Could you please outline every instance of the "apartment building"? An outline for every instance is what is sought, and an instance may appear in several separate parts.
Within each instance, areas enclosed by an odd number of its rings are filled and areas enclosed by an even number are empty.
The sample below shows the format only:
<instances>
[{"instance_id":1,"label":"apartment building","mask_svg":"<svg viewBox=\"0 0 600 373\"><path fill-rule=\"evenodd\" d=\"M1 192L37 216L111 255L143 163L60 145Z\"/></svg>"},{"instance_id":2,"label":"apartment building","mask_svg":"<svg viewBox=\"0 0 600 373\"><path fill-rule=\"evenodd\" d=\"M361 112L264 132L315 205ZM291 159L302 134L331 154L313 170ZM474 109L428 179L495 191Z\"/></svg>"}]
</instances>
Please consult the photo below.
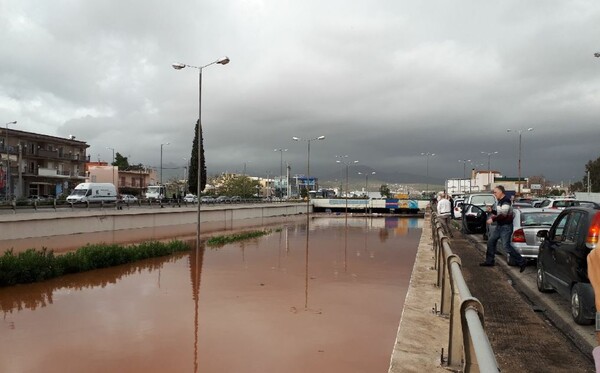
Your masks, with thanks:
<instances>
[{"instance_id":1,"label":"apartment building","mask_svg":"<svg viewBox=\"0 0 600 373\"><path fill-rule=\"evenodd\" d=\"M65 193L74 188L77 184L85 181L85 165L89 160L85 150L90 146L84 141L76 140L74 136L64 138L17 130L10 128L2 128L0 132L0 198L5 199L14 197L19 198L35 195L44 196L56 196Z\"/></svg>"}]
</instances>

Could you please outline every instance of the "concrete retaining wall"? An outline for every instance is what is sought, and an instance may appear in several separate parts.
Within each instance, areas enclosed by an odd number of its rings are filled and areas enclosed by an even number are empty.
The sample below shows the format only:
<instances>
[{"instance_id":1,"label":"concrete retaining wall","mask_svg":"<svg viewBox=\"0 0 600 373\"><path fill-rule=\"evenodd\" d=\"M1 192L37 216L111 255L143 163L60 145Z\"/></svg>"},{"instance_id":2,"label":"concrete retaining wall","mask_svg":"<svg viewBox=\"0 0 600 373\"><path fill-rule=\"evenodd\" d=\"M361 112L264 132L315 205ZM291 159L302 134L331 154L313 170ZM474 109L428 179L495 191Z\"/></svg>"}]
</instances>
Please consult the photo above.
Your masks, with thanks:
<instances>
[{"instance_id":1,"label":"concrete retaining wall","mask_svg":"<svg viewBox=\"0 0 600 373\"><path fill-rule=\"evenodd\" d=\"M184 208L145 209L139 208L127 210L73 211L64 211L9 215L0 216L0 230L2 240L10 240L40 237L134 229L163 227L196 224L197 220L197 208ZM294 215L306 212L306 204L280 204L253 206L238 205L234 206L202 207L201 214L201 223L211 230L218 229L231 229L234 225L234 221L250 219L265 219L279 216Z\"/></svg>"}]
</instances>

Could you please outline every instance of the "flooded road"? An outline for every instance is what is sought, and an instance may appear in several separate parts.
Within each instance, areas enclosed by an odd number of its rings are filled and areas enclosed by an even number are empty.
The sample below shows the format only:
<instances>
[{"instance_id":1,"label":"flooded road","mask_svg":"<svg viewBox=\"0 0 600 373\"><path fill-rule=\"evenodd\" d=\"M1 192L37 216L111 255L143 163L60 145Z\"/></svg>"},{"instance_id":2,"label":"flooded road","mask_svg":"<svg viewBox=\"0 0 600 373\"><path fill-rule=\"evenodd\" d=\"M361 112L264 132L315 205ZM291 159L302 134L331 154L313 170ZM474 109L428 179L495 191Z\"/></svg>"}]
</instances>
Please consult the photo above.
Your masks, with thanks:
<instances>
[{"instance_id":1,"label":"flooded road","mask_svg":"<svg viewBox=\"0 0 600 373\"><path fill-rule=\"evenodd\" d=\"M423 221L415 218L394 218L348 218L318 218L311 221L309 232L304 221L281 225L268 236L233 244L139 262L134 264L72 275L41 283L0 289L0 372L62 372L69 371L102 372L381 372L387 371Z\"/></svg>"}]
</instances>

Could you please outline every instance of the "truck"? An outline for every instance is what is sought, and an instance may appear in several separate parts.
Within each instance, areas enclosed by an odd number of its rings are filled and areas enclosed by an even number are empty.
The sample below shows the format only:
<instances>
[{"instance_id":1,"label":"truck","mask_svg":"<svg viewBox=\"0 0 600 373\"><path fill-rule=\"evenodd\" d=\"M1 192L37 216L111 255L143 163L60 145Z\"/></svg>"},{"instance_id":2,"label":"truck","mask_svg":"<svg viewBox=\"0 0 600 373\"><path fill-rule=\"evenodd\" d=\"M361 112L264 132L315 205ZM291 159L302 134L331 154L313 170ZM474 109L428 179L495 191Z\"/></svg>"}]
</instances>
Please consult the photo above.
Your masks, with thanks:
<instances>
[{"instance_id":1,"label":"truck","mask_svg":"<svg viewBox=\"0 0 600 373\"><path fill-rule=\"evenodd\" d=\"M103 202L116 202L117 198L117 194L115 186L111 183L82 183L77 185L70 195L67 197L66 201L70 203L83 203L90 202L88 203Z\"/></svg>"},{"instance_id":2,"label":"truck","mask_svg":"<svg viewBox=\"0 0 600 373\"><path fill-rule=\"evenodd\" d=\"M164 185L152 185L147 187L147 190L145 194L146 199L162 200L163 199L167 197L167 193L166 188Z\"/></svg>"}]
</instances>

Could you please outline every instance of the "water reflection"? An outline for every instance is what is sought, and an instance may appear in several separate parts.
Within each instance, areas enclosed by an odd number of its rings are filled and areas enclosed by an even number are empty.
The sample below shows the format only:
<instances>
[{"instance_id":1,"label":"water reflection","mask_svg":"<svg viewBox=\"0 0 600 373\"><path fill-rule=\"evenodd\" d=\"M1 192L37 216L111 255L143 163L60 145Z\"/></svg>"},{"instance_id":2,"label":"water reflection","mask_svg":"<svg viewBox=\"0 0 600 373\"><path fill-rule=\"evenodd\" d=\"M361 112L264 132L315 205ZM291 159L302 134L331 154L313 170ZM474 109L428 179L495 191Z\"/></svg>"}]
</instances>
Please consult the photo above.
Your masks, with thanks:
<instances>
[{"instance_id":1,"label":"water reflection","mask_svg":"<svg viewBox=\"0 0 600 373\"><path fill-rule=\"evenodd\" d=\"M159 272L159 282L158 286L160 287L160 270L165 263L170 263L175 262L181 258L188 255L188 253L178 253L171 256L151 259L129 264L123 265L103 270L99 270L68 275L58 278L33 284L12 286L10 287L0 288L0 309L4 314L26 310L34 310L45 307L54 303L54 293L58 291L80 291L97 287L104 288L109 285L115 284L123 278L145 272L151 273L155 271Z\"/></svg>"},{"instance_id":2,"label":"water reflection","mask_svg":"<svg viewBox=\"0 0 600 373\"><path fill-rule=\"evenodd\" d=\"M189 260L192 294L192 298L194 302L194 345L193 349L194 355L193 359L194 361L194 373L198 372L198 347L199 311L200 289L202 267L204 256L204 251L205 247L202 243L198 242L193 246L194 248L190 253Z\"/></svg>"}]
</instances>

